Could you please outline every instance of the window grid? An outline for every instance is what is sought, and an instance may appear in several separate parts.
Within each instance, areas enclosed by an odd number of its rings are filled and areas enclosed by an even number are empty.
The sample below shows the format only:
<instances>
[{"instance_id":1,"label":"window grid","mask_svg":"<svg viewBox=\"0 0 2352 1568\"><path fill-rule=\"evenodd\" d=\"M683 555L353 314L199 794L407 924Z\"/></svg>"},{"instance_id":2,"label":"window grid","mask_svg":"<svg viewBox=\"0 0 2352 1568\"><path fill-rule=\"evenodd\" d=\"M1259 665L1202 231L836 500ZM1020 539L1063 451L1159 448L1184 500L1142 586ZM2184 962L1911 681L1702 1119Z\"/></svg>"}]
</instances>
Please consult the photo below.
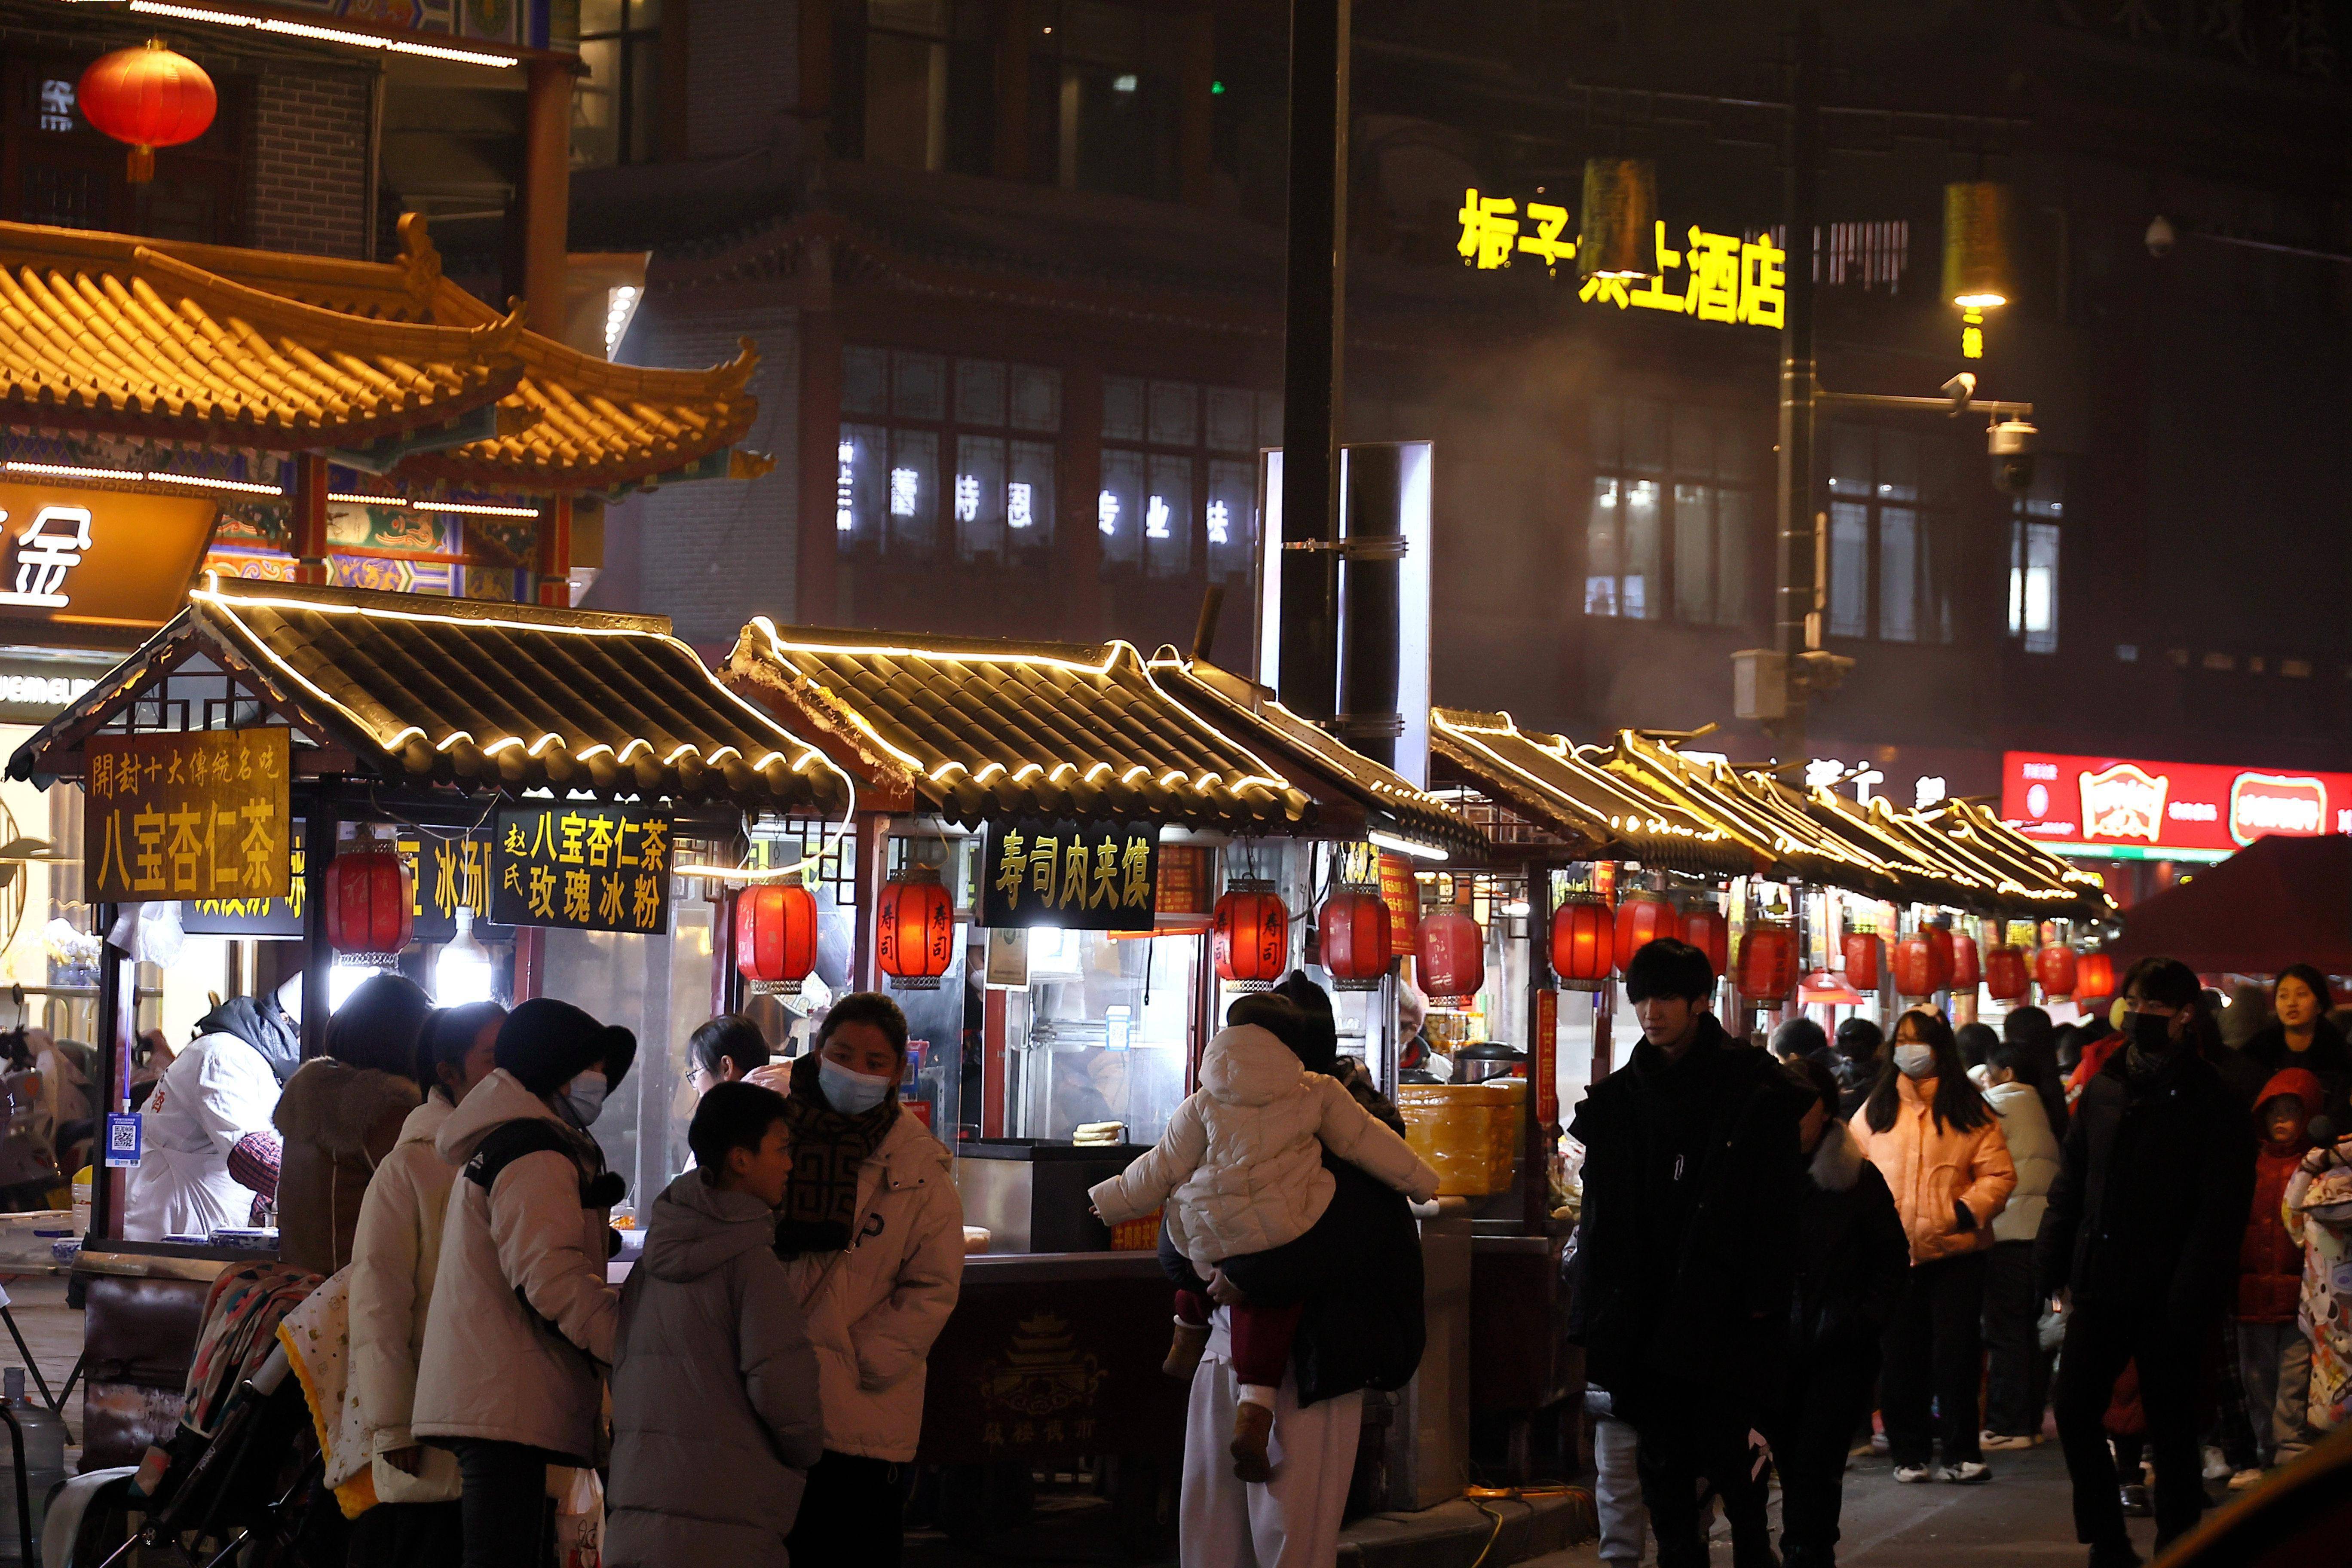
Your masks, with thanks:
<instances>
[{"instance_id":1,"label":"window grid","mask_svg":"<svg viewBox=\"0 0 2352 1568\"><path fill-rule=\"evenodd\" d=\"M1102 464L1094 520L1101 537L1102 573L1106 578L1139 577L1160 581L1249 582L1255 574L1258 526L1255 454L1262 447L1279 445L1281 415L1279 396L1243 389L1113 375L1104 378Z\"/></svg>"},{"instance_id":2,"label":"window grid","mask_svg":"<svg viewBox=\"0 0 2352 1568\"><path fill-rule=\"evenodd\" d=\"M1027 559L1050 551L1055 523L1057 437L1061 420L1061 373L1054 368L852 345L843 350L842 404L835 519L839 552L928 559L952 552L964 563Z\"/></svg>"},{"instance_id":3,"label":"window grid","mask_svg":"<svg viewBox=\"0 0 2352 1568\"><path fill-rule=\"evenodd\" d=\"M575 167L637 163L652 160L658 111L656 97L660 71L661 0L586 0L581 8L580 56L587 72L574 90L572 116L572 162Z\"/></svg>"},{"instance_id":4,"label":"window grid","mask_svg":"<svg viewBox=\"0 0 2352 1568\"><path fill-rule=\"evenodd\" d=\"M1831 635L1896 642L1948 644L1953 636L1944 552L1955 531L1948 445L1906 431L1841 424L1829 427L1828 456L1828 630Z\"/></svg>"},{"instance_id":5,"label":"window grid","mask_svg":"<svg viewBox=\"0 0 2352 1568\"><path fill-rule=\"evenodd\" d=\"M2009 594L2009 631L2027 653L2053 654L2057 651L2059 628L2059 578L2063 507L2064 459L2046 455L2037 461L2033 485L2026 496L2012 498Z\"/></svg>"},{"instance_id":6,"label":"window grid","mask_svg":"<svg viewBox=\"0 0 2352 1568\"><path fill-rule=\"evenodd\" d=\"M1634 619L1672 619L1691 625L1741 626L1751 618L1748 567L1755 516L1751 446L1737 417L1723 410L1667 406L1648 398L1607 398L1591 405L1592 488L1587 514L1582 605L1585 614Z\"/></svg>"}]
</instances>

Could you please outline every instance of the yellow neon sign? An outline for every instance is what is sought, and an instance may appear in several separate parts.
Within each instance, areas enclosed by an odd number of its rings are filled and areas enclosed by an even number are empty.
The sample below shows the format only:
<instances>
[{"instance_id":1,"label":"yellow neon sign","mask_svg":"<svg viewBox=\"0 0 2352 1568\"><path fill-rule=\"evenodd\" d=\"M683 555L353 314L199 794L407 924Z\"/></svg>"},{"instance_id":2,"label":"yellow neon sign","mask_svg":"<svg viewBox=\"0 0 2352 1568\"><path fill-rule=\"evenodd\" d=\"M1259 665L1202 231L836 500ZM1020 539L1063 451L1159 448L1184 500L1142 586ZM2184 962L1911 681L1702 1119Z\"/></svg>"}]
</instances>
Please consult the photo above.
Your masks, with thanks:
<instances>
[{"instance_id":1,"label":"yellow neon sign","mask_svg":"<svg viewBox=\"0 0 2352 1568\"><path fill-rule=\"evenodd\" d=\"M1688 226L1679 250L1670 244L1666 223L1655 223L1656 272L1646 279L1596 276L1582 280L1579 301L1681 313L1703 321L1779 329L1784 324L1786 256L1767 236L1751 238ZM1555 275L1559 262L1574 258L1577 240L1561 237L1570 216L1565 207L1536 201L1525 203L1469 188L1457 216L1462 227L1456 249L1465 265L1483 271L1509 268L1517 255L1535 255ZM1685 274L1678 286L1669 279L1676 270Z\"/></svg>"}]
</instances>

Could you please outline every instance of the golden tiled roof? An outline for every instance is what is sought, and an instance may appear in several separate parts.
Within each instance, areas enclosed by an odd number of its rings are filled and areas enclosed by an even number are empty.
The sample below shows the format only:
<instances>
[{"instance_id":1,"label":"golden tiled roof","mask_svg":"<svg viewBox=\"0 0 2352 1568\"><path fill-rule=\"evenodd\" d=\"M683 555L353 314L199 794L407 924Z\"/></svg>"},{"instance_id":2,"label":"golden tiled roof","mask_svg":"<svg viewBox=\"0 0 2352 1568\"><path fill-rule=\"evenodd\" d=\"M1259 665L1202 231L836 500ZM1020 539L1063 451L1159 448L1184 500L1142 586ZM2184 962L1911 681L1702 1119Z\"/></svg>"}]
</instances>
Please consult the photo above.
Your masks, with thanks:
<instances>
[{"instance_id":1,"label":"golden tiled roof","mask_svg":"<svg viewBox=\"0 0 2352 1568\"><path fill-rule=\"evenodd\" d=\"M62 429L287 449L357 446L443 424L516 391L523 375L519 318L486 312L466 322L441 323L356 318L215 274L135 237L0 222L0 414L11 422Z\"/></svg>"}]
</instances>

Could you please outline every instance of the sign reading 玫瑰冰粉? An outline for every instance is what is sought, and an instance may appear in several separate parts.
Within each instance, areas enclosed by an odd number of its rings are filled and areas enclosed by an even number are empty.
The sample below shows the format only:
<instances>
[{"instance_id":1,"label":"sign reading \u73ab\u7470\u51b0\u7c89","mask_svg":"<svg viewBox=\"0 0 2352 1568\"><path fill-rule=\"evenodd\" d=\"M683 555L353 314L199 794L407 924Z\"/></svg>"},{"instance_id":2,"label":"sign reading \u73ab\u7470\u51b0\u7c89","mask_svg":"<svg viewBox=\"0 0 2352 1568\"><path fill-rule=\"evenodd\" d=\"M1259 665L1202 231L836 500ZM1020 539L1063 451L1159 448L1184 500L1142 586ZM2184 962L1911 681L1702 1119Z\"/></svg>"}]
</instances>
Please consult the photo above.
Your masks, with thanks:
<instances>
[{"instance_id":1,"label":"sign reading \u73ab\u7470\u51b0\u7c89","mask_svg":"<svg viewBox=\"0 0 2352 1568\"><path fill-rule=\"evenodd\" d=\"M1784 325L1786 257L1768 235L1753 237L1705 230L1695 225L1671 234L1666 222L1656 221L1653 237L1654 275L1640 279L1597 275L1581 279L1579 301L1684 314L1696 320L1779 330ZM1575 257L1578 240L1565 232L1573 213L1559 205L1491 195L1469 188L1456 217L1462 228L1456 248L1465 264L1480 270L1507 268L1519 254L1538 258L1549 273Z\"/></svg>"},{"instance_id":2,"label":"sign reading \u73ab\u7470\u51b0\u7c89","mask_svg":"<svg viewBox=\"0 0 2352 1568\"><path fill-rule=\"evenodd\" d=\"M493 847L490 919L499 926L558 927L644 934L667 932L673 821L667 812L623 804L551 801L498 811Z\"/></svg>"},{"instance_id":3,"label":"sign reading \u73ab\u7470\u51b0\u7c89","mask_svg":"<svg viewBox=\"0 0 2352 1568\"><path fill-rule=\"evenodd\" d=\"M283 896L290 892L289 738L285 728L91 737L85 747L85 897L92 903Z\"/></svg>"},{"instance_id":4,"label":"sign reading \u73ab\u7470\u51b0\u7c89","mask_svg":"<svg viewBox=\"0 0 2352 1568\"><path fill-rule=\"evenodd\" d=\"M2003 757L2002 817L2022 834L2053 847L2119 858L2221 858L2267 835L2310 836L2352 833L2352 774L2011 752Z\"/></svg>"},{"instance_id":5,"label":"sign reading \u73ab\u7470\u51b0\u7c89","mask_svg":"<svg viewBox=\"0 0 2352 1568\"><path fill-rule=\"evenodd\" d=\"M1150 931L1155 925L1159 828L1150 822L1087 823L1033 816L987 824L981 872L982 928L1048 926L1069 930Z\"/></svg>"}]
</instances>

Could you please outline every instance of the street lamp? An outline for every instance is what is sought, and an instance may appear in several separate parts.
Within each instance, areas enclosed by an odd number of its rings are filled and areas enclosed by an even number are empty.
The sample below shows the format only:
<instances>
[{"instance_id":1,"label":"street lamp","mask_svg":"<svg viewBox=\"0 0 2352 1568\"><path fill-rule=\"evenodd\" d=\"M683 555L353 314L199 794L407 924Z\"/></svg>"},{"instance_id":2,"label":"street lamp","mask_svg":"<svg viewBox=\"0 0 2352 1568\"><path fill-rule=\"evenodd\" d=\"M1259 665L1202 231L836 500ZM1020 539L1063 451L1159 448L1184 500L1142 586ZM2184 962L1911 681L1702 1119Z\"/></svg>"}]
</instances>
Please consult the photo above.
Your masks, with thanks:
<instances>
[{"instance_id":1,"label":"street lamp","mask_svg":"<svg viewBox=\"0 0 2352 1568\"><path fill-rule=\"evenodd\" d=\"M2008 188L1997 183L1979 181L1948 184L1945 189L1943 290L1951 303L1964 310L1995 309L2006 305L2011 291L2008 277L2010 205Z\"/></svg>"}]
</instances>

